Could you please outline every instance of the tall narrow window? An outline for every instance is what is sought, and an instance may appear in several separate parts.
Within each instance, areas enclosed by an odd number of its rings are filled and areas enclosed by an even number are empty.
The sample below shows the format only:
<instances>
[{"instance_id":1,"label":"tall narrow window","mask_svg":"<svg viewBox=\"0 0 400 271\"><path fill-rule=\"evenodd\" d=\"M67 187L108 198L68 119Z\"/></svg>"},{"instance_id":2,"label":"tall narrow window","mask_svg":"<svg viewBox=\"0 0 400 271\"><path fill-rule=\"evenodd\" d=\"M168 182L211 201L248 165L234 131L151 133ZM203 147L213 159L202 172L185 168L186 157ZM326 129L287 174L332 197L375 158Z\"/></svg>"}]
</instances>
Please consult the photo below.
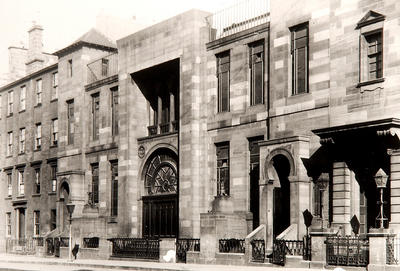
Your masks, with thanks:
<instances>
[{"instance_id":1,"label":"tall narrow window","mask_svg":"<svg viewBox=\"0 0 400 271\"><path fill-rule=\"evenodd\" d=\"M69 59L68 62L68 76L71 77L73 76L73 67L72 63L73 63L72 59Z\"/></svg>"},{"instance_id":2,"label":"tall narrow window","mask_svg":"<svg viewBox=\"0 0 400 271\"><path fill-rule=\"evenodd\" d=\"M119 131L118 122L118 112L119 96L118 87L115 87L111 89L111 97L112 115L112 134L113 136L118 135Z\"/></svg>"},{"instance_id":3,"label":"tall narrow window","mask_svg":"<svg viewBox=\"0 0 400 271\"><path fill-rule=\"evenodd\" d=\"M20 136L19 149L19 153L25 153L25 128L21 128L20 131Z\"/></svg>"},{"instance_id":4,"label":"tall narrow window","mask_svg":"<svg viewBox=\"0 0 400 271\"><path fill-rule=\"evenodd\" d=\"M12 195L12 173L11 171L7 173L7 181L8 193L8 197L11 197Z\"/></svg>"},{"instance_id":5,"label":"tall narrow window","mask_svg":"<svg viewBox=\"0 0 400 271\"><path fill-rule=\"evenodd\" d=\"M109 60L105 58L103 58L102 61L102 76L108 76L109 62Z\"/></svg>"},{"instance_id":6,"label":"tall narrow window","mask_svg":"<svg viewBox=\"0 0 400 271\"><path fill-rule=\"evenodd\" d=\"M250 53L250 74L251 78L250 83L251 81L250 90L251 90L250 97L251 105L262 104L264 103L264 41L258 41L260 42L253 43L249 45Z\"/></svg>"},{"instance_id":7,"label":"tall narrow window","mask_svg":"<svg viewBox=\"0 0 400 271\"><path fill-rule=\"evenodd\" d=\"M11 131L12 132L8 132L7 148L7 156L11 156L13 151L13 132Z\"/></svg>"},{"instance_id":8,"label":"tall narrow window","mask_svg":"<svg viewBox=\"0 0 400 271\"><path fill-rule=\"evenodd\" d=\"M378 79L383 77L383 72L382 65L383 61L382 54L383 56L382 49L382 30L368 34L364 34L365 39L367 48L366 53L368 65L368 80L373 80Z\"/></svg>"},{"instance_id":9,"label":"tall narrow window","mask_svg":"<svg viewBox=\"0 0 400 271\"><path fill-rule=\"evenodd\" d=\"M51 130L51 145L53 146L57 146L58 142L58 119L56 118L57 119L52 119Z\"/></svg>"},{"instance_id":10,"label":"tall narrow window","mask_svg":"<svg viewBox=\"0 0 400 271\"><path fill-rule=\"evenodd\" d=\"M36 211L38 210L34 211L34 236L39 236L40 234L40 211Z\"/></svg>"},{"instance_id":11,"label":"tall narrow window","mask_svg":"<svg viewBox=\"0 0 400 271\"><path fill-rule=\"evenodd\" d=\"M11 212L7 212L6 215L6 234L8 237L11 236Z\"/></svg>"},{"instance_id":12,"label":"tall narrow window","mask_svg":"<svg viewBox=\"0 0 400 271\"><path fill-rule=\"evenodd\" d=\"M117 161L111 163L111 170L112 176L111 181L112 185L111 190L111 216L117 216L118 214L118 163Z\"/></svg>"},{"instance_id":13,"label":"tall narrow window","mask_svg":"<svg viewBox=\"0 0 400 271\"><path fill-rule=\"evenodd\" d=\"M52 230L56 229L56 209L51 209L50 225L50 230Z\"/></svg>"},{"instance_id":14,"label":"tall narrow window","mask_svg":"<svg viewBox=\"0 0 400 271\"><path fill-rule=\"evenodd\" d=\"M93 140L97 140L99 137L99 121L100 103L100 98L99 93L95 93L97 94L92 95L92 122L93 128L92 126L93 135L92 133L93 139Z\"/></svg>"},{"instance_id":15,"label":"tall narrow window","mask_svg":"<svg viewBox=\"0 0 400 271\"><path fill-rule=\"evenodd\" d=\"M34 190L35 194L40 194L40 189L41 183L40 178L41 180L40 173L40 167L36 167L38 168L35 168L35 183Z\"/></svg>"},{"instance_id":16,"label":"tall narrow window","mask_svg":"<svg viewBox=\"0 0 400 271\"><path fill-rule=\"evenodd\" d=\"M93 164L92 167L92 184L91 203L93 204L97 204L99 201L99 169L98 164Z\"/></svg>"},{"instance_id":17,"label":"tall narrow window","mask_svg":"<svg viewBox=\"0 0 400 271\"><path fill-rule=\"evenodd\" d=\"M229 84L230 78L230 52L228 51L220 54L216 55L217 59L217 66L218 88L218 112L222 112L229 111L229 96L230 82Z\"/></svg>"},{"instance_id":18,"label":"tall narrow window","mask_svg":"<svg viewBox=\"0 0 400 271\"><path fill-rule=\"evenodd\" d=\"M297 94L306 93L308 90L308 22L300 25L290 28L291 34L291 43L292 65L292 92L294 95Z\"/></svg>"},{"instance_id":19,"label":"tall narrow window","mask_svg":"<svg viewBox=\"0 0 400 271\"><path fill-rule=\"evenodd\" d=\"M8 100L7 115L12 115L13 113L13 109L14 97L13 92L12 90L8 92Z\"/></svg>"},{"instance_id":20,"label":"tall narrow window","mask_svg":"<svg viewBox=\"0 0 400 271\"><path fill-rule=\"evenodd\" d=\"M54 100L58 98L58 72L54 72L56 73L53 73L52 78L52 87L51 100Z\"/></svg>"},{"instance_id":21,"label":"tall narrow window","mask_svg":"<svg viewBox=\"0 0 400 271\"><path fill-rule=\"evenodd\" d=\"M36 105L40 105L42 102L42 79L38 79L36 82Z\"/></svg>"},{"instance_id":22,"label":"tall narrow window","mask_svg":"<svg viewBox=\"0 0 400 271\"><path fill-rule=\"evenodd\" d=\"M52 163L50 164L51 168L51 192L56 192L57 186L57 175L56 177L57 171L57 163Z\"/></svg>"},{"instance_id":23,"label":"tall narrow window","mask_svg":"<svg viewBox=\"0 0 400 271\"><path fill-rule=\"evenodd\" d=\"M67 111L68 117L68 144L73 144L74 142L74 99L67 101L67 107L68 113Z\"/></svg>"},{"instance_id":24,"label":"tall narrow window","mask_svg":"<svg viewBox=\"0 0 400 271\"><path fill-rule=\"evenodd\" d=\"M217 196L226 196L230 194L229 175L229 142L223 142L225 143L220 143L216 145L217 167Z\"/></svg>"},{"instance_id":25,"label":"tall narrow window","mask_svg":"<svg viewBox=\"0 0 400 271\"><path fill-rule=\"evenodd\" d=\"M18 170L18 189L19 195L24 195L25 191L24 180L24 174L23 170Z\"/></svg>"},{"instance_id":26,"label":"tall narrow window","mask_svg":"<svg viewBox=\"0 0 400 271\"><path fill-rule=\"evenodd\" d=\"M20 111L24 111L26 108L26 86L22 86L20 92Z\"/></svg>"},{"instance_id":27,"label":"tall narrow window","mask_svg":"<svg viewBox=\"0 0 400 271\"><path fill-rule=\"evenodd\" d=\"M41 148L41 142L42 144L41 140L42 130L41 123L37 123L39 124L36 124L35 141L35 150L40 150Z\"/></svg>"}]
</instances>

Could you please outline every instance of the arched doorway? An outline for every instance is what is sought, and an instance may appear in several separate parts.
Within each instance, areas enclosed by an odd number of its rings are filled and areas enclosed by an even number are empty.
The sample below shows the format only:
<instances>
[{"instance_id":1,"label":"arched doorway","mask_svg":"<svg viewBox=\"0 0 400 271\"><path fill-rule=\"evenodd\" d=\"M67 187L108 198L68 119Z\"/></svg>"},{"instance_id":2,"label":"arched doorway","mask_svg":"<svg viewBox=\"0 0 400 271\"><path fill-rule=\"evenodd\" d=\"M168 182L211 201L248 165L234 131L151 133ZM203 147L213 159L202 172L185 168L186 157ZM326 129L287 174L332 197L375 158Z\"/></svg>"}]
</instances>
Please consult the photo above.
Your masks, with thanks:
<instances>
[{"instance_id":1,"label":"arched doorway","mask_svg":"<svg viewBox=\"0 0 400 271\"><path fill-rule=\"evenodd\" d=\"M69 216L66 204L69 202L70 198L70 190L67 181L63 180L61 185L60 188L59 201L60 199L60 215L61 231L63 232L68 230L68 218Z\"/></svg>"},{"instance_id":2,"label":"arched doorway","mask_svg":"<svg viewBox=\"0 0 400 271\"><path fill-rule=\"evenodd\" d=\"M290 169L290 164L287 158L283 154L278 154L272 158L273 166L279 179L279 182L274 183L273 196L273 234L274 238L284 231L284 230L290 226L290 185L289 181Z\"/></svg>"},{"instance_id":3,"label":"arched doorway","mask_svg":"<svg viewBox=\"0 0 400 271\"><path fill-rule=\"evenodd\" d=\"M151 155L147 161L145 171L144 184L143 209L143 237L176 237L178 233L178 178L177 157L175 153L167 149L160 149Z\"/></svg>"}]
</instances>

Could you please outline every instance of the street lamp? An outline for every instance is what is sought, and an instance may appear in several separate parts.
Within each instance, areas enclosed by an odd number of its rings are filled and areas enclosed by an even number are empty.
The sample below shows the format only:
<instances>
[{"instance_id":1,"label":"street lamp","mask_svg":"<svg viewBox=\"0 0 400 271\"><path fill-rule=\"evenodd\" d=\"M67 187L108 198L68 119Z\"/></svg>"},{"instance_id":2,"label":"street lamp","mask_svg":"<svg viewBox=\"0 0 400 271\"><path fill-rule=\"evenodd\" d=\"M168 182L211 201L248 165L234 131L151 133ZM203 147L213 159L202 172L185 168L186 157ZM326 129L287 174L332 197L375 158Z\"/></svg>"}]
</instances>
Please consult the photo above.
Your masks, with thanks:
<instances>
[{"instance_id":1,"label":"street lamp","mask_svg":"<svg viewBox=\"0 0 400 271\"><path fill-rule=\"evenodd\" d=\"M387 188L386 187L388 177L382 169L379 169L379 170L374 177L376 185L377 185L377 189L380 189L380 200L378 203L380 206L380 212L375 220L380 221L380 228L383 229L384 227L383 222L388 219L384 217L384 212L383 207L384 203L383 198L383 189Z\"/></svg>"},{"instance_id":2,"label":"street lamp","mask_svg":"<svg viewBox=\"0 0 400 271\"><path fill-rule=\"evenodd\" d=\"M69 203L66 205L69 215L69 261L72 261L72 232L71 230L72 216L73 210L74 212L75 205L71 203Z\"/></svg>"}]
</instances>

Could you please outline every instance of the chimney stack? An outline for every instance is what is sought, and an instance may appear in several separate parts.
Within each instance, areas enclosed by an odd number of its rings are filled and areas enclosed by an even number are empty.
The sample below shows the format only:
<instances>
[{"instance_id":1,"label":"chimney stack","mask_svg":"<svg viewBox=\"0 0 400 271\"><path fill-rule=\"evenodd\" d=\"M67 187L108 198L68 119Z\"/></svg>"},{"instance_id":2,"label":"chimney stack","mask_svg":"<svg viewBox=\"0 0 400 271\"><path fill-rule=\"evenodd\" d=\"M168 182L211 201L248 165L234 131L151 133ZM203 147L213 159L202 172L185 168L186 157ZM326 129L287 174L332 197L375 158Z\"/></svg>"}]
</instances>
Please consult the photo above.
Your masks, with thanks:
<instances>
[{"instance_id":1,"label":"chimney stack","mask_svg":"<svg viewBox=\"0 0 400 271\"><path fill-rule=\"evenodd\" d=\"M33 24L32 28L28 31L29 35L29 43L27 60L26 67L26 73L29 74L38 70L42 68L43 66L44 61L44 57L42 53L43 46L42 39L42 34L43 28L35 22L33 22Z\"/></svg>"}]
</instances>

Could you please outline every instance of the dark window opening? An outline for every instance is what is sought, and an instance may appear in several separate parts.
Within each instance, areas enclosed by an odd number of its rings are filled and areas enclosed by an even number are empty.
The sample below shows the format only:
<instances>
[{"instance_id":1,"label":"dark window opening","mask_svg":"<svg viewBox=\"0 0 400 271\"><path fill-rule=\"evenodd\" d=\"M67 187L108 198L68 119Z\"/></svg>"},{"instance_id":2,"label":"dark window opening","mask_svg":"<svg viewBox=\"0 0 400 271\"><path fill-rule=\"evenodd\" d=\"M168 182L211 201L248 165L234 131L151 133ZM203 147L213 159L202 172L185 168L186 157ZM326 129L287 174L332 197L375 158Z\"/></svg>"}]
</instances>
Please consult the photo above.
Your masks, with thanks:
<instances>
[{"instance_id":1,"label":"dark window opening","mask_svg":"<svg viewBox=\"0 0 400 271\"><path fill-rule=\"evenodd\" d=\"M291 43L292 65L292 91L293 95L297 94L306 93L308 90L308 23L306 24L302 24L298 26L291 28Z\"/></svg>"},{"instance_id":2,"label":"dark window opening","mask_svg":"<svg viewBox=\"0 0 400 271\"><path fill-rule=\"evenodd\" d=\"M111 182L112 183L111 190L111 216L117 216L118 214L118 162L112 162L111 165L111 171L112 175Z\"/></svg>"},{"instance_id":3,"label":"dark window opening","mask_svg":"<svg viewBox=\"0 0 400 271\"><path fill-rule=\"evenodd\" d=\"M225 112L229 111L229 106L230 100L229 102L230 96L229 98L230 82L230 52L228 51L220 54L216 55L217 59L217 67L218 89L218 112Z\"/></svg>"},{"instance_id":4,"label":"dark window opening","mask_svg":"<svg viewBox=\"0 0 400 271\"><path fill-rule=\"evenodd\" d=\"M217 167L217 196L227 196L230 194L230 190L229 167L229 142L223 142L225 143L220 143L216 145Z\"/></svg>"},{"instance_id":5,"label":"dark window opening","mask_svg":"<svg viewBox=\"0 0 400 271\"><path fill-rule=\"evenodd\" d=\"M264 42L260 41L249 45L250 53L250 77L251 75L250 82L251 82L250 89L250 101L251 105L264 104Z\"/></svg>"}]
</instances>

